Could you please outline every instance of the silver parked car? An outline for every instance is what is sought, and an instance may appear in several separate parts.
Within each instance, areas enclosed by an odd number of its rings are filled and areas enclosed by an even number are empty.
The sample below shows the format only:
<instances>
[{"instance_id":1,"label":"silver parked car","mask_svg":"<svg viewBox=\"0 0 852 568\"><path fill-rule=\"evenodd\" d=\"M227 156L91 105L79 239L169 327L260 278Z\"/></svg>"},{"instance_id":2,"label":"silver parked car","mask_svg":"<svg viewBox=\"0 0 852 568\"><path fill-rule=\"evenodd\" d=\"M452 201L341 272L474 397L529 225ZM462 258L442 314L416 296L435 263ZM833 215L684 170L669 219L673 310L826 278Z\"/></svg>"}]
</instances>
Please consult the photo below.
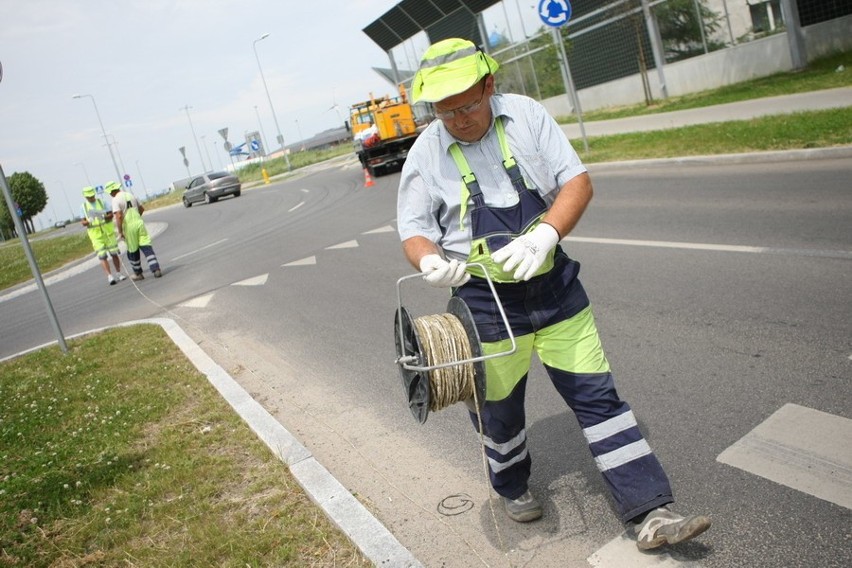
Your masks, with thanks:
<instances>
[{"instance_id":1,"label":"silver parked car","mask_svg":"<svg viewBox=\"0 0 852 568\"><path fill-rule=\"evenodd\" d=\"M182 200L185 207L191 207L193 203L204 202L209 204L215 202L223 196L232 195L237 198L241 192L241 183L238 177L227 172L209 172L196 177L189 183L184 193Z\"/></svg>"}]
</instances>

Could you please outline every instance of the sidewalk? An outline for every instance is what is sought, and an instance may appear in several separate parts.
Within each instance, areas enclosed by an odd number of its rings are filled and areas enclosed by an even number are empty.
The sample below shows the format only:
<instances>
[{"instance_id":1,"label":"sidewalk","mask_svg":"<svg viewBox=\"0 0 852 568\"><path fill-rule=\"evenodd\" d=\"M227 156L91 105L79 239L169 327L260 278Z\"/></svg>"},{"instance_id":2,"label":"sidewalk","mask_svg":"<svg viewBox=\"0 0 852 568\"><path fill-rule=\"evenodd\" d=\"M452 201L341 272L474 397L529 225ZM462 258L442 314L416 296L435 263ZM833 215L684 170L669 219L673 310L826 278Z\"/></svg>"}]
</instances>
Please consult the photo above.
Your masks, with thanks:
<instances>
[{"instance_id":1,"label":"sidewalk","mask_svg":"<svg viewBox=\"0 0 852 568\"><path fill-rule=\"evenodd\" d=\"M698 124L743 120L764 116L847 107L852 106L852 86L832 89L747 100L706 107L609 120L583 122L587 136L598 136L666 129ZM562 125L562 130L572 141L582 137L579 123Z\"/></svg>"}]
</instances>

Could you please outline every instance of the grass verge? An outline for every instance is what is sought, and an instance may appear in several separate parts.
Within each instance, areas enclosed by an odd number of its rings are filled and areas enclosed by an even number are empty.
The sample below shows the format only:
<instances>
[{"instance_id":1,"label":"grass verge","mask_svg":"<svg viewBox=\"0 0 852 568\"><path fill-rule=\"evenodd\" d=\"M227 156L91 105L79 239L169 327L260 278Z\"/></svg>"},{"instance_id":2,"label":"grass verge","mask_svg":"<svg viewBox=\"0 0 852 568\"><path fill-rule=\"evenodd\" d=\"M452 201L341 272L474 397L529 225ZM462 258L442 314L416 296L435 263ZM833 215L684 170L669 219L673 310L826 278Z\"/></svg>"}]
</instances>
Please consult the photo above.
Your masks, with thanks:
<instances>
[{"instance_id":1,"label":"grass verge","mask_svg":"<svg viewBox=\"0 0 852 568\"><path fill-rule=\"evenodd\" d=\"M69 353L64 355L54 346L0 365L0 566L274 566L371 566L343 534L336 530L302 492L286 468L234 413L205 378L192 366L159 326L143 325L112 330L69 342Z\"/></svg>"},{"instance_id":2,"label":"grass verge","mask_svg":"<svg viewBox=\"0 0 852 568\"><path fill-rule=\"evenodd\" d=\"M91 243L85 232L80 234L58 237L48 239L30 240L30 245L37 263L43 274L90 254L94 254ZM26 281L32 278L32 274L21 244L18 239L7 241L0 246L0 290Z\"/></svg>"},{"instance_id":3,"label":"grass verge","mask_svg":"<svg viewBox=\"0 0 852 568\"><path fill-rule=\"evenodd\" d=\"M780 73L711 90L656 101L650 105L642 104L600 109L583 112L583 121L591 121L613 119L696 108L766 97L792 94L832 88L844 87L852 85L852 51L836 54L811 62L805 70ZM557 121L564 124L578 122L575 115L557 117Z\"/></svg>"},{"instance_id":4,"label":"grass verge","mask_svg":"<svg viewBox=\"0 0 852 568\"><path fill-rule=\"evenodd\" d=\"M654 131L595 137L588 137L589 151L580 154L583 161L589 163L623 160L646 159L748 152L818 148L852 144L852 107L847 108L764 117L745 121L713 123ZM583 147L574 140L575 149Z\"/></svg>"}]
</instances>

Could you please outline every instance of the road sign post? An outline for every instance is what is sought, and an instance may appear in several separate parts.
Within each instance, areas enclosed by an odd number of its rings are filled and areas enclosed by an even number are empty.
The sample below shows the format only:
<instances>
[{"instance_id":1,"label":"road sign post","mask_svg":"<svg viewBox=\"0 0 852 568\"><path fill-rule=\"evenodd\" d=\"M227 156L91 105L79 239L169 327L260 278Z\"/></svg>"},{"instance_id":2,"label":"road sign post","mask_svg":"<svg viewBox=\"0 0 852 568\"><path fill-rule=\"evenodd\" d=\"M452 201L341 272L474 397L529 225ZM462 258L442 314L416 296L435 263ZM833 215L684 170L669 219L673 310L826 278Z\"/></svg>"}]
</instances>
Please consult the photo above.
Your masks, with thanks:
<instances>
[{"instance_id":1,"label":"road sign post","mask_svg":"<svg viewBox=\"0 0 852 568\"><path fill-rule=\"evenodd\" d=\"M569 0L540 0L538 6L538 13L543 23L551 27L553 41L557 48L561 62L560 68L562 73L564 85L578 119L578 123L583 140L585 152L589 152L589 147L582 117L582 112L579 98L572 80L568 59L565 50L560 28L568 23L572 14L572 10Z\"/></svg>"},{"instance_id":2,"label":"road sign post","mask_svg":"<svg viewBox=\"0 0 852 568\"><path fill-rule=\"evenodd\" d=\"M57 317L27 236L26 229L23 224L21 207L13 199L4 173L0 165L0 187L10 212L14 212L12 219L26 257L37 285L42 294L50 322L57 336L58 343L63 353L68 353L68 348Z\"/></svg>"}]
</instances>

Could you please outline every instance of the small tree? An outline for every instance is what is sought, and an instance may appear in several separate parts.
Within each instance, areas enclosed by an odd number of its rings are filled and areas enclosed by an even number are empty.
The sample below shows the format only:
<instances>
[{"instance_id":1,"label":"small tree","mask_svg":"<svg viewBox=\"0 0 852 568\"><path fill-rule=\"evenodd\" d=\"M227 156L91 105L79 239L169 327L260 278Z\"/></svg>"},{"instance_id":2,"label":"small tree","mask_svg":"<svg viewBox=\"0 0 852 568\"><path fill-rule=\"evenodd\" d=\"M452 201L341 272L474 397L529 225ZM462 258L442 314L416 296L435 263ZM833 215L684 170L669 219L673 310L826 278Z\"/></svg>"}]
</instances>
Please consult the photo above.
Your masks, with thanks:
<instances>
[{"instance_id":1,"label":"small tree","mask_svg":"<svg viewBox=\"0 0 852 568\"><path fill-rule=\"evenodd\" d=\"M1 198L0 201L0 233L3 239L14 237L14 224L7 206L5 198Z\"/></svg>"},{"instance_id":2,"label":"small tree","mask_svg":"<svg viewBox=\"0 0 852 568\"><path fill-rule=\"evenodd\" d=\"M33 218L42 211L46 206L48 198L43 183L28 172L16 172L11 175L8 180L13 200L21 210L21 217L26 231L29 235L35 232ZM11 218L9 222L14 226Z\"/></svg>"},{"instance_id":3,"label":"small tree","mask_svg":"<svg viewBox=\"0 0 852 568\"><path fill-rule=\"evenodd\" d=\"M717 50L724 47L724 42L710 38L719 31L721 23L721 16L706 6L706 0L698 0L698 10L696 10L696 0L670 0L653 9L658 22L666 59L670 62L684 59L704 53L701 25L703 21L705 39L709 51ZM697 17L699 11L701 20Z\"/></svg>"},{"instance_id":4,"label":"small tree","mask_svg":"<svg viewBox=\"0 0 852 568\"><path fill-rule=\"evenodd\" d=\"M542 25L537 34L529 43L529 49L536 52L531 56L536 70L538 86L541 98L547 98L559 95L565 94L565 87L562 78L562 73L558 56L558 47L554 43L550 29ZM564 26L559 29L559 33L564 43L566 52L570 53L572 47L567 28Z\"/></svg>"}]
</instances>

